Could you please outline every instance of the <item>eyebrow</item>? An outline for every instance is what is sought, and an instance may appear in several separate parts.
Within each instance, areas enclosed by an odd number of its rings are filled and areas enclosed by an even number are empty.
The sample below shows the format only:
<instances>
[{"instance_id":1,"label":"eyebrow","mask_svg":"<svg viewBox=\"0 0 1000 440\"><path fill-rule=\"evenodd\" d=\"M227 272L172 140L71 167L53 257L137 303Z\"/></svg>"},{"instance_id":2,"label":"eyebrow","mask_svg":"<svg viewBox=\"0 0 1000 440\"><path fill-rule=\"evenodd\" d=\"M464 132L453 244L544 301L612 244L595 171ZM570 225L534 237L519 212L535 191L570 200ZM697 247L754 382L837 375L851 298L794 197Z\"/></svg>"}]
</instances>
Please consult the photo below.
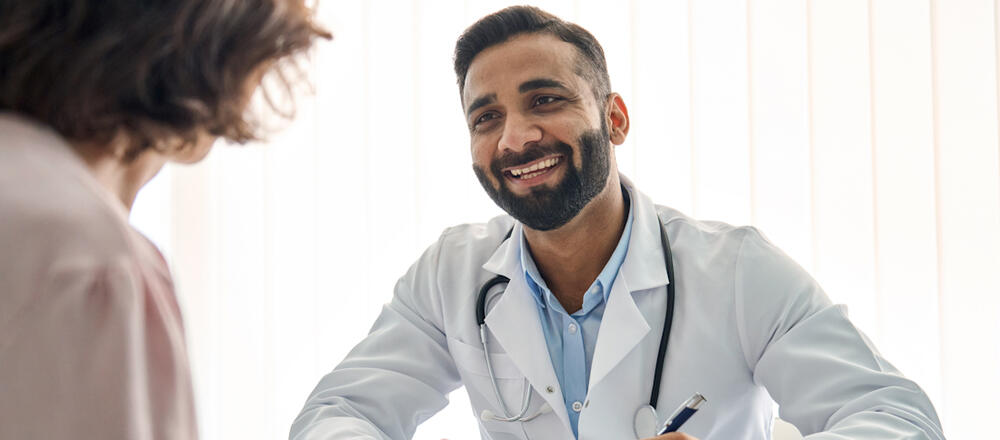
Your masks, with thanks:
<instances>
[{"instance_id":1,"label":"eyebrow","mask_svg":"<svg viewBox=\"0 0 1000 440\"><path fill-rule=\"evenodd\" d=\"M561 89L565 91L569 91L569 88L562 83L556 80L544 78L540 78L527 81L521 84L518 89L521 94L533 90L543 88L554 88Z\"/></svg>"},{"instance_id":2,"label":"eyebrow","mask_svg":"<svg viewBox=\"0 0 1000 440\"><path fill-rule=\"evenodd\" d=\"M494 93L492 93L487 95L479 97L472 102L469 107L466 111L466 117L470 116L472 112L479 108L495 102L497 95Z\"/></svg>"}]
</instances>

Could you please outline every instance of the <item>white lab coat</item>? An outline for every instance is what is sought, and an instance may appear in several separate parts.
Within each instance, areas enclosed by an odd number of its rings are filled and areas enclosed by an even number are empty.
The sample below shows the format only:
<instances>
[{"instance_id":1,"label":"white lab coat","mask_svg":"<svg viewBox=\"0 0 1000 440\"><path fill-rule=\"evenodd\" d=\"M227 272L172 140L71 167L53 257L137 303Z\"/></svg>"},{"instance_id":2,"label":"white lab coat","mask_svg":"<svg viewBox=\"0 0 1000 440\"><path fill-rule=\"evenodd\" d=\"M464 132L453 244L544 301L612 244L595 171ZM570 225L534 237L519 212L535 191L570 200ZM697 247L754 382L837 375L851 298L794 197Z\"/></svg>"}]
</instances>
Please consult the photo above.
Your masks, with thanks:
<instances>
[{"instance_id":1,"label":"white lab coat","mask_svg":"<svg viewBox=\"0 0 1000 440\"><path fill-rule=\"evenodd\" d=\"M659 212L672 244L676 281L675 311L659 399L659 422L696 391L709 400L682 430L703 440L769 439L771 431L773 400L780 404L780 417L794 424L808 439L944 439L937 416L925 393L891 366L848 319L844 307L832 305L815 280L753 228L693 220L672 209L655 205L625 181L634 202L634 221L629 250L608 299L593 358L587 400L579 419L579 439L634 439L635 410L648 402L666 304L667 278L657 222ZM419 424L447 405L446 394L464 384L477 417L485 408L502 415L490 384L475 317L476 296L482 284L499 273L511 279L506 291L491 302L487 318L492 364L505 402L512 411L520 410L524 377L531 384L531 415L546 403L554 410L526 423L479 421L483 439L573 439L558 380L552 368L535 304L518 261L519 240L502 240L513 224L515 237L521 226L506 215L485 223L448 228L398 282L392 301L386 305L370 332L335 369L321 380L291 428L291 439L409 439Z\"/></svg>"}]
</instances>

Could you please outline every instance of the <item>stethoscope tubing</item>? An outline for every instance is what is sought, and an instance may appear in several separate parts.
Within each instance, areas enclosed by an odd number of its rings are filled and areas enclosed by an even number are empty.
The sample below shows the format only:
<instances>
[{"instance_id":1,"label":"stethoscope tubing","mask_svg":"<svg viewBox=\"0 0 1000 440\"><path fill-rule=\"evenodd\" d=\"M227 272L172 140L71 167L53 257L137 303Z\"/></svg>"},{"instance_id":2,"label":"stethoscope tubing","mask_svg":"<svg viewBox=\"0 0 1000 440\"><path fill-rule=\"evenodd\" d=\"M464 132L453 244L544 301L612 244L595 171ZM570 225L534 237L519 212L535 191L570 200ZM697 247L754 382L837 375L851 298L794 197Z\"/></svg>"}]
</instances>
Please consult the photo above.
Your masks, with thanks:
<instances>
[{"instance_id":1,"label":"stethoscope tubing","mask_svg":"<svg viewBox=\"0 0 1000 440\"><path fill-rule=\"evenodd\" d=\"M664 324L658 349L658 354L655 366L655 373L649 401L649 405L655 409L657 406L664 362L668 343L672 325L674 309L676 280L674 274L672 258L672 253L668 237L662 223L660 223L661 239L668 279L667 290L667 304L664 321Z\"/></svg>"}]
</instances>

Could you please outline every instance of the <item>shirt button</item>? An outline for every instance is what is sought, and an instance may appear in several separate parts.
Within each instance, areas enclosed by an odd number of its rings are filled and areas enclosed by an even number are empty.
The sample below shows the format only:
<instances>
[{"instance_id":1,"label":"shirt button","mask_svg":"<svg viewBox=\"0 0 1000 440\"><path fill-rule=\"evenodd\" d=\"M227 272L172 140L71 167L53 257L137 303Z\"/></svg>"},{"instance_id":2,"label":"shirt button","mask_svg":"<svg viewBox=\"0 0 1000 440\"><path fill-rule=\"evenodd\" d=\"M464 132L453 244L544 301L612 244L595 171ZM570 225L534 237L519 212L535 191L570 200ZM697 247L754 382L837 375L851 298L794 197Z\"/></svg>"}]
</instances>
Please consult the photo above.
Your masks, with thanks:
<instances>
[{"instance_id":1,"label":"shirt button","mask_svg":"<svg viewBox=\"0 0 1000 440\"><path fill-rule=\"evenodd\" d=\"M547 386L546 388L546 392L550 394L553 393L554 393L554 387L552 386Z\"/></svg>"},{"instance_id":2,"label":"shirt button","mask_svg":"<svg viewBox=\"0 0 1000 440\"><path fill-rule=\"evenodd\" d=\"M576 401L572 403L572 407L573 411L578 412L579 412L583 409L583 405L581 402L577 401Z\"/></svg>"},{"instance_id":3,"label":"shirt button","mask_svg":"<svg viewBox=\"0 0 1000 440\"><path fill-rule=\"evenodd\" d=\"M568 330L571 334L575 334L576 333L578 328L576 324L572 323L568 325Z\"/></svg>"}]
</instances>

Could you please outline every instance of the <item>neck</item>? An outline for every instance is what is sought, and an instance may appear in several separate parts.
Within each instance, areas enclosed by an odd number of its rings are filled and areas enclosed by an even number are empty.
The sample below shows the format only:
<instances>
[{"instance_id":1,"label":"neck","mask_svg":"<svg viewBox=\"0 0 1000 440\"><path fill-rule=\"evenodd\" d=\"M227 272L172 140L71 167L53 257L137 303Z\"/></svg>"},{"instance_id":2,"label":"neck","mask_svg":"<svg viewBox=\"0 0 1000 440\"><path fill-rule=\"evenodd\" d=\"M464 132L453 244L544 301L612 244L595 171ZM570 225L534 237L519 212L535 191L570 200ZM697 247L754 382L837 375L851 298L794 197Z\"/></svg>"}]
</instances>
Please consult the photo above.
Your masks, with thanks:
<instances>
[{"instance_id":1,"label":"neck","mask_svg":"<svg viewBox=\"0 0 1000 440\"><path fill-rule=\"evenodd\" d=\"M612 173L605 188L566 225L552 231L538 231L525 227L524 232L533 259L547 285L569 314L581 309L584 294L604 268L617 246L624 228L627 210L621 190L620 181L616 173Z\"/></svg>"},{"instance_id":2,"label":"neck","mask_svg":"<svg viewBox=\"0 0 1000 440\"><path fill-rule=\"evenodd\" d=\"M82 159L100 184L108 190L122 203L125 210L129 212L140 189L153 178L166 162L166 158L152 150L145 151L133 160L129 161L124 160L124 152L123 143L112 147L89 144L73 144L74 150Z\"/></svg>"}]
</instances>

